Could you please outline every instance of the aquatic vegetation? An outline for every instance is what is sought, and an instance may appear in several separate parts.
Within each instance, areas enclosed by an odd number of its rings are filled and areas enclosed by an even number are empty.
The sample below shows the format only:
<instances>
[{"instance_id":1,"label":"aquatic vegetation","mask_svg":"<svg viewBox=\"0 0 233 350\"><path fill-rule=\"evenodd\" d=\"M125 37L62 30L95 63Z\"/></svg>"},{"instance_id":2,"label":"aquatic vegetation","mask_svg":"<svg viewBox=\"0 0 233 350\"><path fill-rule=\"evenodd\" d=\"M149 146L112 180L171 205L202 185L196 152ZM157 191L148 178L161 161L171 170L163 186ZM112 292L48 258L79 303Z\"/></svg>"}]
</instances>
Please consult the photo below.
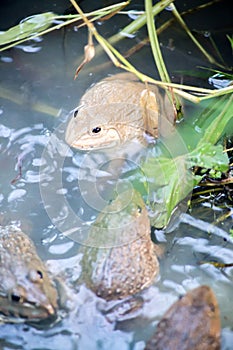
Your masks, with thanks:
<instances>
[{"instance_id":1,"label":"aquatic vegetation","mask_svg":"<svg viewBox=\"0 0 233 350\"><path fill-rule=\"evenodd\" d=\"M152 224L158 228L166 227L173 211L181 200L185 198L191 193L193 189L204 177L207 172L210 172L212 178L219 177L229 169L229 159L221 144L217 144L224 133L228 124L232 120L233 100L233 95L229 100L226 96L210 102L208 107L194 119L192 127L188 130L179 125L171 139L165 140L155 146L159 149L160 156L156 156L153 150L149 152L146 160L142 162L139 175L135 173L129 173L129 178L133 183L137 190L149 198L147 203L152 207L153 215ZM180 147L177 141L182 142ZM198 128L199 133L195 132Z\"/></svg>"}]
</instances>

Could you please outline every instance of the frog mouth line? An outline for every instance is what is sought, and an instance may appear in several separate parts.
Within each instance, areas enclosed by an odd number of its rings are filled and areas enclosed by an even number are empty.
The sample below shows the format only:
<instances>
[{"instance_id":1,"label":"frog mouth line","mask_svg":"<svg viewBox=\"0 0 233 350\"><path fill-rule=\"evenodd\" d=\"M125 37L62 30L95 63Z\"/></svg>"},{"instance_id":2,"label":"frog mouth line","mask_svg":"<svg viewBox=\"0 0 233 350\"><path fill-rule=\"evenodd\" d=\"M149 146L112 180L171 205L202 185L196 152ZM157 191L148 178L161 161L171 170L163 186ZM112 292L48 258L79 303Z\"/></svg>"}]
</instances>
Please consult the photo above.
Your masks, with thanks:
<instances>
[{"instance_id":1,"label":"frog mouth line","mask_svg":"<svg viewBox=\"0 0 233 350\"><path fill-rule=\"evenodd\" d=\"M47 318L53 317L56 315L56 311L53 307L52 305L39 306L39 307L35 304L28 302L26 302L22 305L17 305L8 307L7 305L6 310L7 311L2 310L0 315L0 319L4 320L8 322L16 323L20 323L25 321L28 320L36 321L40 321Z\"/></svg>"},{"instance_id":2,"label":"frog mouth line","mask_svg":"<svg viewBox=\"0 0 233 350\"><path fill-rule=\"evenodd\" d=\"M84 135L80 137L76 140L71 141L71 147L73 147L79 149L83 149L88 150L96 149L111 148L121 144L122 143L122 139L120 134L118 130L114 127L109 127L108 131L104 135L100 135L97 137L93 137L89 135ZM110 137L107 138L106 135ZM98 143L96 142L97 140L98 138Z\"/></svg>"},{"instance_id":3,"label":"frog mouth line","mask_svg":"<svg viewBox=\"0 0 233 350\"><path fill-rule=\"evenodd\" d=\"M72 142L71 147L81 150L98 150L102 149L111 148L118 146L120 144L120 140L118 141L111 141L104 143L104 142L99 145L95 145L97 144L91 145L92 144L84 145L86 144L79 142L82 140L80 140Z\"/></svg>"}]
</instances>

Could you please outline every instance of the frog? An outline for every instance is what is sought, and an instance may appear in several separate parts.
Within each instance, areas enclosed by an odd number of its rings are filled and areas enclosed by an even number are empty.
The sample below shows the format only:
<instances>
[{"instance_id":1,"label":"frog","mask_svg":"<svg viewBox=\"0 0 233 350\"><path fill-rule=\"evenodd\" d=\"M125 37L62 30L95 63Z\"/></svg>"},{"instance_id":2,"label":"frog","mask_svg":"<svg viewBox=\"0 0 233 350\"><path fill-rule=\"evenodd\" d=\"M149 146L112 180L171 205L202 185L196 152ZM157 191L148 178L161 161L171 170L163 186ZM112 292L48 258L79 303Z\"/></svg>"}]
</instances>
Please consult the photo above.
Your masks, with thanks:
<instances>
[{"instance_id":1,"label":"frog","mask_svg":"<svg viewBox=\"0 0 233 350\"><path fill-rule=\"evenodd\" d=\"M159 276L158 248L152 240L151 235L150 223L146 206L144 201L140 194L134 189L130 189L122 192L103 209L89 230L88 237L84 243L82 265L82 279L88 288L95 292L97 296L107 300L116 300L123 299L136 294L149 287Z\"/></svg>"},{"instance_id":2,"label":"frog","mask_svg":"<svg viewBox=\"0 0 233 350\"><path fill-rule=\"evenodd\" d=\"M212 289L206 285L202 285L189 291L171 306L162 318L158 324L155 332L146 345L145 350L191 350L220 350L220 343L221 327L219 306L215 295Z\"/></svg>"},{"instance_id":3,"label":"frog","mask_svg":"<svg viewBox=\"0 0 233 350\"><path fill-rule=\"evenodd\" d=\"M139 81L135 75L131 73L120 73L107 77L90 87L82 97L78 107L74 109L70 118L66 129L65 138L68 145L74 148L85 151L120 146L132 140L136 140L143 145L147 145L152 139L156 139L160 133L164 134L168 134L172 131L174 122L174 109L172 104L167 95L162 95L158 87L151 84L145 84Z\"/></svg>"},{"instance_id":4,"label":"frog","mask_svg":"<svg viewBox=\"0 0 233 350\"><path fill-rule=\"evenodd\" d=\"M4 226L0 226L0 313L3 320L15 322L22 320L39 321L51 318L55 318L58 306L58 295L55 283L49 274L45 265L38 255L34 244L27 234L22 231L19 227L12 224Z\"/></svg>"}]
</instances>

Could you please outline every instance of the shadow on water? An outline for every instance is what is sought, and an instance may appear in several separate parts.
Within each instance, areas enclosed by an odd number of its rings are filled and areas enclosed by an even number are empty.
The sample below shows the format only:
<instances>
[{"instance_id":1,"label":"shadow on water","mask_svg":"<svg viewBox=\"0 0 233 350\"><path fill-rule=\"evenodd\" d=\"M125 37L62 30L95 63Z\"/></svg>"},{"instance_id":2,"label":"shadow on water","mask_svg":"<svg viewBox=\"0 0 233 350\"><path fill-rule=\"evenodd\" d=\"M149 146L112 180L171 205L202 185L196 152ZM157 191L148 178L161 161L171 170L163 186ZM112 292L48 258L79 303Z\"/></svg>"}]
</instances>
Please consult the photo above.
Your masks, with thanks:
<instances>
[{"instance_id":1,"label":"shadow on water","mask_svg":"<svg viewBox=\"0 0 233 350\"><path fill-rule=\"evenodd\" d=\"M194 227L188 223L181 223L173 232L168 234L163 244L165 251L160 268L160 280L142 294L144 302L142 308L131 317L123 314L117 322L117 306L111 305L108 315L101 311L106 306L106 302L97 297L83 285L75 286L81 271L79 245L85 238L89 227L108 199L109 192L103 186L109 186L110 191L117 179L109 178L105 166L107 161L106 154L68 151L64 140L64 130L69 112L77 106L82 95L89 86L109 74L119 72L108 61L105 55L100 55L83 70L77 80L73 82L73 76L77 65L77 61L81 61L87 38L86 29L79 29L77 33L72 26L65 30L53 32L37 41L26 42L19 47L1 53L0 68L1 72L0 137L0 210L6 222L13 221L20 224L33 240L42 259L47 260L52 272L66 279L65 291L68 301L60 313L58 321L53 325L34 326L25 324L0 324L0 349L54 350L95 349L143 349L145 340L149 338L155 325L170 304L189 289L204 284L210 285L216 293L220 305L222 322L222 349L233 349L233 316L230 308L232 293L232 268L227 269L226 274L210 265L199 265L200 260L220 260L226 262L233 262L233 245L222 238L214 235L208 235L202 227ZM174 80L208 87L208 81L189 77L176 72L180 70L186 71L206 64L202 56L176 25L166 31L161 37L161 43L167 64ZM17 23L21 18L44 11L51 11L62 13L70 6L68 1L53 1L49 6L47 1L35 1L34 8L28 6L28 1L6 1L0 16L4 29ZM213 222L226 210L210 204L208 200L193 207L191 216L209 223ZM153 76L154 66L149 47L147 46L131 60L142 71ZM131 20L127 17L117 17L96 26L105 37L111 36ZM215 6L209 17L210 25L204 21L207 12L199 23L195 22L195 15L190 16L190 25L201 33L211 30L212 22L218 15L219 8ZM66 202L79 219L78 239L70 239L69 235L63 235L60 231L68 230L78 224L67 209ZM117 45L122 52L126 51L133 41L137 43L145 34L144 28L130 41L122 42ZM228 233L232 226L232 218L230 216L221 227ZM217 43L224 34L221 24L215 31ZM139 10L143 9L143 3L133 1L131 7ZM82 1L81 5L88 11L94 3ZM100 193L102 197L93 198L85 195L95 191ZM99 162L103 164L103 168L93 173L92 168ZM230 54L227 49L220 47L227 62ZM107 2L97 1L94 8L102 7ZM52 133L56 135L51 146L48 141ZM35 108L36 104L43 107L44 113ZM206 43L206 36L200 33L201 40ZM158 21L162 20L163 15L159 15ZM228 5L223 1L220 7ZM130 161L125 170L131 167Z\"/></svg>"}]
</instances>

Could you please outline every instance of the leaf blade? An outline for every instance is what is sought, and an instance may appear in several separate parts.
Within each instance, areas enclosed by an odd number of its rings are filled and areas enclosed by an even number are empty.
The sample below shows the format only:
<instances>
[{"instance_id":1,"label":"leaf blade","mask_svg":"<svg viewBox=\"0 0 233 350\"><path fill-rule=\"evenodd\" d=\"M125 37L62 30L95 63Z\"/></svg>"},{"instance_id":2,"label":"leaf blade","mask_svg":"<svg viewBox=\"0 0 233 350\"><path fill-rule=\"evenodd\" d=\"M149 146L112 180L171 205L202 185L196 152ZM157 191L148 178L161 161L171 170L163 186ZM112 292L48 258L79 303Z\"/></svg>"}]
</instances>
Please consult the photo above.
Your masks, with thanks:
<instances>
[{"instance_id":1,"label":"leaf blade","mask_svg":"<svg viewBox=\"0 0 233 350\"><path fill-rule=\"evenodd\" d=\"M46 12L46 13L34 15L29 17L22 21L17 25L11 28L4 32L0 32L0 45L4 45L15 41L24 39L41 32L51 26L54 20L58 15L52 12Z\"/></svg>"}]
</instances>

